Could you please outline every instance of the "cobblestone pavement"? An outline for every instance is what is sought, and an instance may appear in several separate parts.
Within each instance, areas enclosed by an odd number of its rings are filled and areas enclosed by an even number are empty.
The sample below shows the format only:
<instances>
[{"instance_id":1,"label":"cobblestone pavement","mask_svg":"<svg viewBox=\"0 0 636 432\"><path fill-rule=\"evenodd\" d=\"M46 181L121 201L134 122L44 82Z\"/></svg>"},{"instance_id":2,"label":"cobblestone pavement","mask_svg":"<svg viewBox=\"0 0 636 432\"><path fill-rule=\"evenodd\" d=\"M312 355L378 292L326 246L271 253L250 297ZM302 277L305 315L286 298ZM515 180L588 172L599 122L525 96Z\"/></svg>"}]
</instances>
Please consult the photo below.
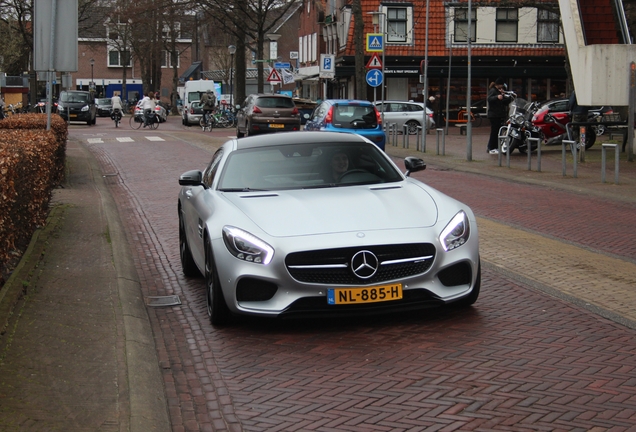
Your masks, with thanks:
<instances>
[{"instance_id":1,"label":"cobblestone pavement","mask_svg":"<svg viewBox=\"0 0 636 432\"><path fill-rule=\"evenodd\" d=\"M151 310L158 348L174 430L497 430L590 430L628 430L636 426L636 382L634 375L636 344L633 330L598 316L592 309L611 317L634 311L633 304L607 294L608 287L616 290L617 297L634 285L634 235L624 230L636 222L634 203L576 194L572 191L435 167L417 175L473 206L479 216L484 263L483 295L470 313L439 311L378 319L299 323L247 320L225 330L212 329L206 319L202 281L182 279L178 262L175 209L176 177L182 172L204 164L205 157L191 146L155 145L151 155L144 145L114 149L110 144L91 148L105 166L122 174L120 184L112 186L128 190L117 198L124 214L129 215L142 284L149 294L179 294L186 307ZM591 303L584 293L600 291L607 302ZM156 164L162 166L165 176L148 178ZM559 299L562 288L567 295L582 300L574 303ZM142 158L150 169L138 166ZM622 221L614 225L606 220Z\"/></svg>"},{"instance_id":2,"label":"cobblestone pavement","mask_svg":"<svg viewBox=\"0 0 636 432\"><path fill-rule=\"evenodd\" d=\"M213 148L225 140L228 134L163 129L154 134L162 140L149 140L149 135L125 131L133 142L118 141L110 132L89 142L81 130L72 130L70 147L85 145L97 159L122 218L142 295L179 295L181 306L148 309L172 431L269 431L273 430L362 431L451 430L562 431L627 431L636 429L636 319L635 276L636 168L621 159L621 182L601 184L596 151L589 151L576 179L561 175L560 152L545 151L542 173L525 170L525 159L516 154L510 168L497 166L497 159L485 154L485 128L475 131L474 161L464 161L465 136L448 135L445 157L390 145L386 151L399 159L410 153L425 158L430 168L414 176L471 205L478 217L483 265L482 294L474 307L463 311L447 309L363 319L280 321L245 319L228 328L214 329L207 319L202 280L183 278L179 264L176 204L178 174L205 166ZM428 136L428 146L435 142L435 135Z\"/></svg>"}]
</instances>

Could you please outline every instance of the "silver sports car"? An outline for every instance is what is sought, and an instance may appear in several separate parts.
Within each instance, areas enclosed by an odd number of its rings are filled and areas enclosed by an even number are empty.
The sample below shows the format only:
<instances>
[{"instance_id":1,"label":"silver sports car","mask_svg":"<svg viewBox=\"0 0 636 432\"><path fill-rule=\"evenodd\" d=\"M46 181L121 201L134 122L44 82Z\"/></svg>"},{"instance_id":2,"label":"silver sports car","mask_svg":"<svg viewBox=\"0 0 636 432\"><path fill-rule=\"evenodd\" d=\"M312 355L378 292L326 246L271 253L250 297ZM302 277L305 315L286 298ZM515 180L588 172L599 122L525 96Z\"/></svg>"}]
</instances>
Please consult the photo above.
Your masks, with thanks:
<instances>
[{"instance_id":1,"label":"silver sports car","mask_svg":"<svg viewBox=\"0 0 636 432\"><path fill-rule=\"evenodd\" d=\"M471 305L478 299L481 281L477 226L473 212L465 205L410 177L409 173L426 168L422 160L410 157L405 160L406 174L402 174L389 157L370 141L358 135L333 132L304 132L284 133L230 140L217 150L205 171L190 171L180 175L181 190L178 201L180 256L184 274L189 277L203 274L206 282L208 312L213 325L223 325L235 314L277 317L295 316L299 317L362 314L418 309L446 304Z\"/></svg>"}]
</instances>

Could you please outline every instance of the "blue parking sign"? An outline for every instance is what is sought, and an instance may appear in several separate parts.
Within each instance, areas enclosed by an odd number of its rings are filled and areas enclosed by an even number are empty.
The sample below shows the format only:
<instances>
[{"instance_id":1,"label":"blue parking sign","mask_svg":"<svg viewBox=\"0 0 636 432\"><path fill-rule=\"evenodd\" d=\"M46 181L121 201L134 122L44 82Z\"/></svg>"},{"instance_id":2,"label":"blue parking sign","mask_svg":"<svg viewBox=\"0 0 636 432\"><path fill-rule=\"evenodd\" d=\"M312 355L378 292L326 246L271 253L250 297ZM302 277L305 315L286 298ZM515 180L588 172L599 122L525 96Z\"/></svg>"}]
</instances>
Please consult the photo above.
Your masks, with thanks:
<instances>
[{"instance_id":1,"label":"blue parking sign","mask_svg":"<svg viewBox=\"0 0 636 432\"><path fill-rule=\"evenodd\" d=\"M331 71L332 69L332 58L327 56L325 56L323 60L323 68L321 68L325 71Z\"/></svg>"}]
</instances>

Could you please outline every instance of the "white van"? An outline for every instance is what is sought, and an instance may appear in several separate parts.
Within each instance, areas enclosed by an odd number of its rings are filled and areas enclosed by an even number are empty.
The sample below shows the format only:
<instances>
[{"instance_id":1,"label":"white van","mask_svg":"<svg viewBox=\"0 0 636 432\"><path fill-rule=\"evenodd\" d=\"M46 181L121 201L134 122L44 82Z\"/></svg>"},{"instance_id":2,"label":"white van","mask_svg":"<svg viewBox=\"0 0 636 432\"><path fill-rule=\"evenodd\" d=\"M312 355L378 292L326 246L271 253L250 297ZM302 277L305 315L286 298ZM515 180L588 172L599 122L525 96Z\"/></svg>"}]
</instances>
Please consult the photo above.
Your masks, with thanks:
<instances>
[{"instance_id":1,"label":"white van","mask_svg":"<svg viewBox=\"0 0 636 432\"><path fill-rule=\"evenodd\" d=\"M192 102L199 101L204 93L210 90L216 93L216 88L213 80L191 80L185 82L183 89L183 94L182 98L183 102L182 119L183 125L198 124L200 115L196 117L196 120L192 119L189 119L189 112ZM218 100L218 93L217 98Z\"/></svg>"}]
</instances>

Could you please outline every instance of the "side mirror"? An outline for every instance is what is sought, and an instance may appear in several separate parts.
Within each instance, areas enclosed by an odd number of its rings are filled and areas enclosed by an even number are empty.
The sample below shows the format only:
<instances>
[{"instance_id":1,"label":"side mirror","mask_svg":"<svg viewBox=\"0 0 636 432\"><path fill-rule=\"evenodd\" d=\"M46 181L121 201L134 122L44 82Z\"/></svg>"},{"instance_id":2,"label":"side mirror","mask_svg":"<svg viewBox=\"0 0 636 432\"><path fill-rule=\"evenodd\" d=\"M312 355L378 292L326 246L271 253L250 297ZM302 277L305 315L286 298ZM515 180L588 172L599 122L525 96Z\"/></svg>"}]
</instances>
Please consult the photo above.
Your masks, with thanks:
<instances>
[{"instance_id":1,"label":"side mirror","mask_svg":"<svg viewBox=\"0 0 636 432\"><path fill-rule=\"evenodd\" d=\"M184 186L202 186L202 172L198 170L193 170L183 173L179 178L179 185Z\"/></svg>"},{"instance_id":2,"label":"side mirror","mask_svg":"<svg viewBox=\"0 0 636 432\"><path fill-rule=\"evenodd\" d=\"M416 172L421 171L426 169L426 165L423 160L415 157L410 156L405 158L404 162L406 170L407 170L405 174L408 178L411 172Z\"/></svg>"}]
</instances>

